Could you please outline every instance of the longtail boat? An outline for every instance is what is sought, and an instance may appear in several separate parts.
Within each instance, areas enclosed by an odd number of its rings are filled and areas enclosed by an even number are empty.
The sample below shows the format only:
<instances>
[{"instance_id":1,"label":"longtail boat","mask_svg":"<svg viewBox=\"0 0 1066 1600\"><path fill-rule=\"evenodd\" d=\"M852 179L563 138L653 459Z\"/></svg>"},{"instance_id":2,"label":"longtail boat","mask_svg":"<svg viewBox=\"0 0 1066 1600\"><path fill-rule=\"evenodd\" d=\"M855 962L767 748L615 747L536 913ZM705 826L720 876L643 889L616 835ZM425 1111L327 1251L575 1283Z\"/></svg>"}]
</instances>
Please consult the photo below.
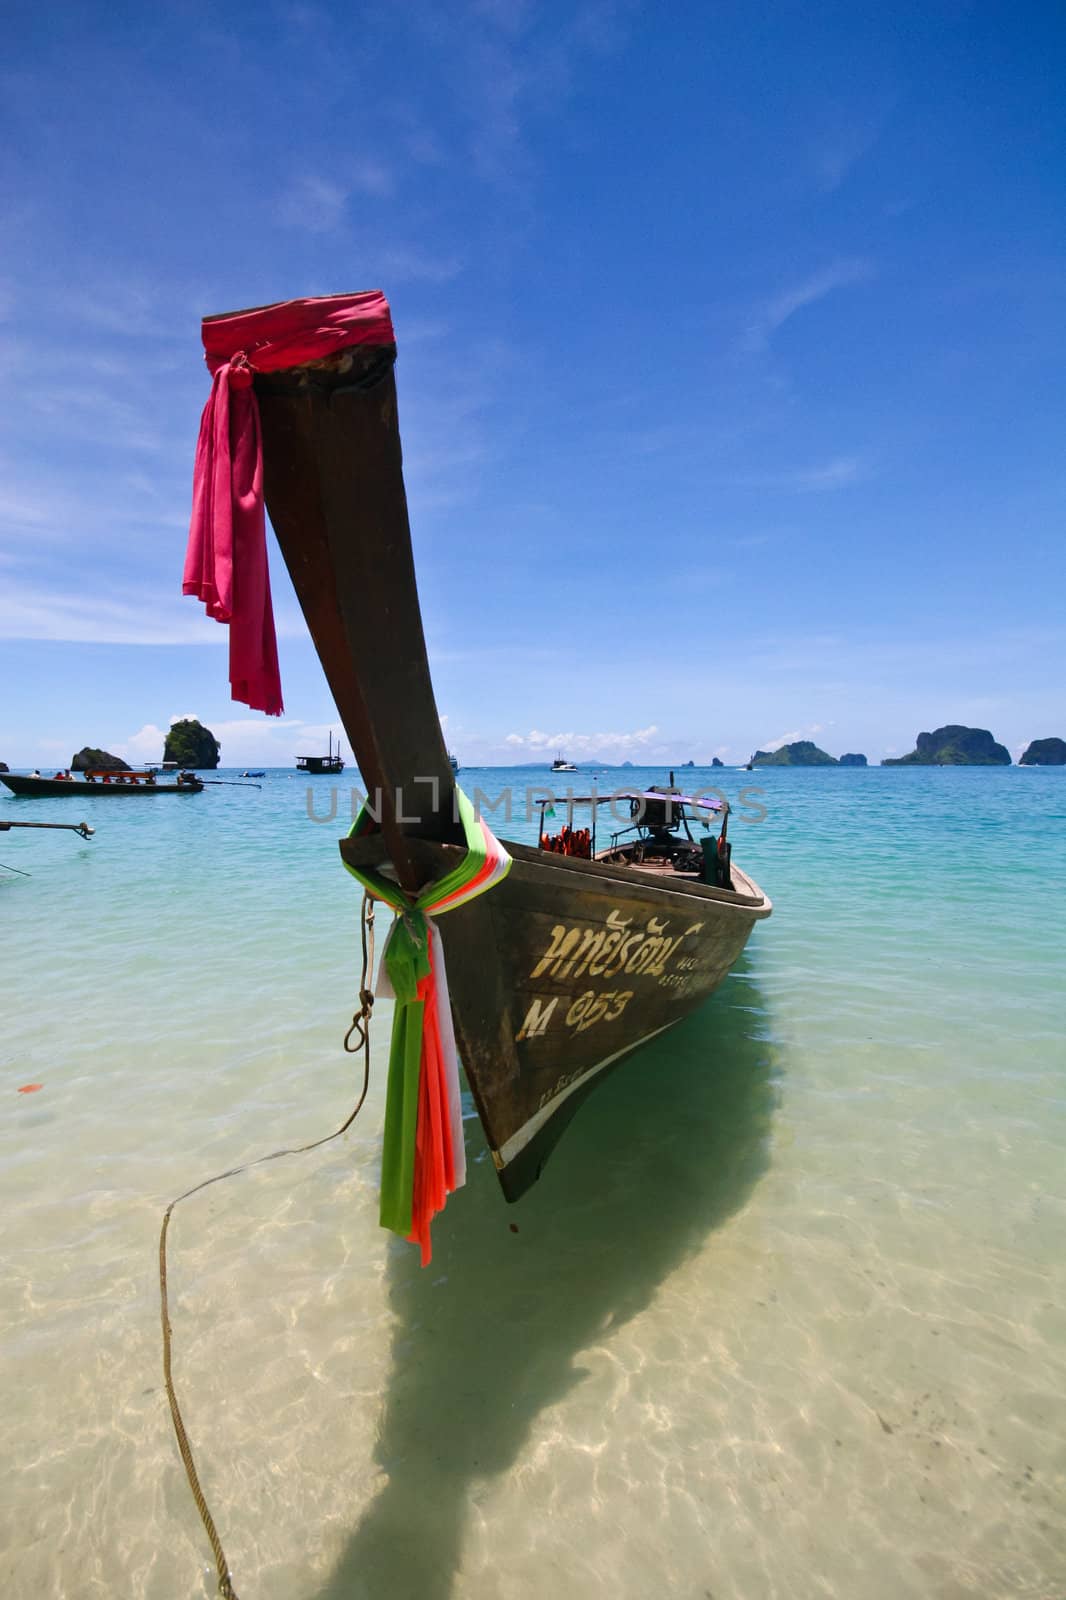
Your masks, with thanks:
<instances>
[{"instance_id":1,"label":"longtail boat","mask_svg":"<svg viewBox=\"0 0 1066 1600\"><path fill-rule=\"evenodd\" d=\"M346 866L394 905L438 909L431 887L452 882L473 848L469 804L460 794L435 703L418 600L403 475L394 368L396 350L386 301L377 293L284 303L204 320L203 337L214 385L204 416L197 458L198 483L218 483L209 450L229 451L232 436L261 445L264 502L372 806L339 847ZM538 846L504 840L510 871L483 872L486 890L439 919L457 1048L504 1194L513 1202L537 1179L553 1146L580 1105L615 1065L700 1006L724 978L772 903L731 860L724 826L709 850L675 827L699 799L671 789L632 794L633 822L601 850L559 850L543 832ZM185 587L213 605L212 578L205 572L207 487L194 492L194 526ZM231 630L231 679L253 684L248 703L279 712L281 683L262 685L235 654ZM233 447L234 508L256 473ZM244 643L263 631L244 622ZM276 674L276 650L265 671Z\"/></svg>"},{"instance_id":2,"label":"longtail boat","mask_svg":"<svg viewBox=\"0 0 1066 1600\"><path fill-rule=\"evenodd\" d=\"M111 769L85 772L84 781L65 776L52 778L5 773L0 775L0 780L16 796L37 798L119 796L189 794L201 792L204 786L201 780L188 771L180 773L175 782L158 783L153 772L115 771Z\"/></svg>"}]
</instances>

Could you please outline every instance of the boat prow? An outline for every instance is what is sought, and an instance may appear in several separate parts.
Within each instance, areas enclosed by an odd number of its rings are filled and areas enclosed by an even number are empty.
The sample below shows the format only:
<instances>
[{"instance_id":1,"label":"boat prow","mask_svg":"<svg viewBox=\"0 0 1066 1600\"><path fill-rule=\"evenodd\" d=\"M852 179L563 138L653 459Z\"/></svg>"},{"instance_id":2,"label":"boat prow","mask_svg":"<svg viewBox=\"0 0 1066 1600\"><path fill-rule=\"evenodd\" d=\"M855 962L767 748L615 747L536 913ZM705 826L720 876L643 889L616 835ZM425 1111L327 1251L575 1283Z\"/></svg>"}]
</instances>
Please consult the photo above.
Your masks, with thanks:
<instances>
[{"instance_id":1,"label":"boat prow","mask_svg":"<svg viewBox=\"0 0 1066 1600\"><path fill-rule=\"evenodd\" d=\"M755 924L771 915L772 903L753 880L734 866L732 891L713 887L692 876L663 887L646 872L629 866L548 854L534 847L507 842L512 864L508 876L489 893L450 913L444 927L450 995L460 1054L504 1193L513 1202L537 1179L551 1150L587 1094L616 1065L694 1010L718 987L742 951ZM451 869L464 853L459 847L412 840L412 857L429 882ZM389 859L380 833L341 841L341 856L350 866L379 867Z\"/></svg>"}]
</instances>

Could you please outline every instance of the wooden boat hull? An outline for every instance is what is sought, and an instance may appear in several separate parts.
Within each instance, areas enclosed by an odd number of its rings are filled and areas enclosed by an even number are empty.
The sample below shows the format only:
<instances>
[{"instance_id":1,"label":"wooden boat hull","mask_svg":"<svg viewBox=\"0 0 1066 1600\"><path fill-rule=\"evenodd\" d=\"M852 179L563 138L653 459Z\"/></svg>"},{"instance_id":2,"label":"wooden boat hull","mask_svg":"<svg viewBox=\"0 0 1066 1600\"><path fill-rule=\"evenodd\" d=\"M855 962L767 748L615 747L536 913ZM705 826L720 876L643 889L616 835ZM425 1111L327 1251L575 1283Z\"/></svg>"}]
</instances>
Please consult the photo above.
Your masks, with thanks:
<instances>
[{"instance_id":1,"label":"wooden boat hull","mask_svg":"<svg viewBox=\"0 0 1066 1600\"><path fill-rule=\"evenodd\" d=\"M170 794L192 794L202 792L203 784L199 782L182 784L123 784L35 778L8 773L0 775L0 779L16 796L38 798L76 797L83 798L134 796L152 796Z\"/></svg>"},{"instance_id":2,"label":"wooden boat hull","mask_svg":"<svg viewBox=\"0 0 1066 1600\"><path fill-rule=\"evenodd\" d=\"M504 1192L513 1201L529 1187L582 1099L619 1060L690 1012L716 988L741 952L755 922L770 914L770 902L733 867L740 893L711 888L696 877L578 859L510 843L512 872L482 897L440 917L458 1047ZM349 865L389 865L410 898L441 877L465 844L454 803L455 781L432 688L417 593L403 476L392 347L357 345L303 368L256 374L267 508L366 790L373 798L380 832L341 842Z\"/></svg>"},{"instance_id":3,"label":"wooden boat hull","mask_svg":"<svg viewBox=\"0 0 1066 1600\"><path fill-rule=\"evenodd\" d=\"M551 855L508 842L513 864L509 875L492 892L440 918L457 1043L504 1194L513 1202L536 1180L550 1152L584 1098L619 1061L698 1007L719 985L743 949L755 923L771 914L771 903L741 872L734 873L739 892L719 891L680 874L664 889L637 870ZM383 842L375 837L341 842L341 855L353 865L377 865L386 857ZM420 843L414 847L419 866L432 878L449 869L456 848Z\"/></svg>"}]
</instances>

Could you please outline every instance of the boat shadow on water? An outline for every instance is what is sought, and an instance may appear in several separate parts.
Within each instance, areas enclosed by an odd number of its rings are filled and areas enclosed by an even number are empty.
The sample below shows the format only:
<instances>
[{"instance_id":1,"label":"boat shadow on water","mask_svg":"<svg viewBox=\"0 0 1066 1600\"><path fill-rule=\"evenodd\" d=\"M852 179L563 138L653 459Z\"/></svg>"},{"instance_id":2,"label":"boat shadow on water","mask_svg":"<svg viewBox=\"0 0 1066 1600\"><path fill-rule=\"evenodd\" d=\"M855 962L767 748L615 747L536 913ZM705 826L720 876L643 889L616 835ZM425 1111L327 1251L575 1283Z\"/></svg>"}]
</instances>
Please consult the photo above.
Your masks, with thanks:
<instances>
[{"instance_id":1,"label":"boat shadow on water","mask_svg":"<svg viewBox=\"0 0 1066 1600\"><path fill-rule=\"evenodd\" d=\"M475 1486L502 1474L515 1462L539 1413L584 1380L578 1357L645 1309L668 1276L744 1203L767 1167L777 1068L765 1005L746 957L708 1005L619 1068L582 1109L540 1181L519 1206L504 1206L474 1118L469 1182L434 1226L434 1262L422 1271L414 1247L397 1245L389 1263L389 1297L396 1320L392 1373L380 1420L376 1460L385 1480L364 1513L317 1600L346 1600L388 1594L398 1600L449 1600L461 1559L466 1520Z\"/></svg>"}]
</instances>

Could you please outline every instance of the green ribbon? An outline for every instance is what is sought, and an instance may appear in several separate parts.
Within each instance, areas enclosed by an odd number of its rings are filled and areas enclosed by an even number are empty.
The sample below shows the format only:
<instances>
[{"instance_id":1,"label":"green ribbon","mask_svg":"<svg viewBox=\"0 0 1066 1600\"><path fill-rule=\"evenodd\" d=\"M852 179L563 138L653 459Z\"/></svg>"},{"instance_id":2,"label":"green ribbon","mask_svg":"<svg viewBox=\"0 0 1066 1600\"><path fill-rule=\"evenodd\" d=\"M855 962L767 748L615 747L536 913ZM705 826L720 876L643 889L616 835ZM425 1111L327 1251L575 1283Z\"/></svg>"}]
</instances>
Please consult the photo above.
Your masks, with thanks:
<instances>
[{"instance_id":1,"label":"green ribbon","mask_svg":"<svg viewBox=\"0 0 1066 1600\"><path fill-rule=\"evenodd\" d=\"M456 787L458 815L464 830L466 851L456 866L411 899L396 881L375 868L344 866L364 887L399 913L382 956L396 997L388 1068L379 1217L382 1225L407 1237L411 1232L425 1002L417 997L418 984L430 974L428 913L453 909L485 890L509 869L510 859L498 841L480 823L469 799ZM348 835L357 838L377 825L364 803ZM492 847L496 870L466 897L460 892L483 872ZM438 996L438 1004L447 1005L447 995Z\"/></svg>"},{"instance_id":2,"label":"green ribbon","mask_svg":"<svg viewBox=\"0 0 1066 1600\"><path fill-rule=\"evenodd\" d=\"M479 874L485 864L487 853L487 841L471 801L457 786L455 792L459 822L463 825L466 853L450 871L424 888L413 902L394 879L371 867L356 868L345 862L346 869L376 896L398 910L413 906L418 910L432 912L446 899L461 889ZM378 826L365 802L349 832L349 839L369 833Z\"/></svg>"},{"instance_id":3,"label":"green ribbon","mask_svg":"<svg viewBox=\"0 0 1066 1600\"><path fill-rule=\"evenodd\" d=\"M406 1237L411 1231L424 1004L417 996L417 985L430 974L428 930L424 914L414 909L402 913L392 931L383 958L396 997L388 1067L386 1110L383 1139L379 1218L381 1225Z\"/></svg>"}]
</instances>

